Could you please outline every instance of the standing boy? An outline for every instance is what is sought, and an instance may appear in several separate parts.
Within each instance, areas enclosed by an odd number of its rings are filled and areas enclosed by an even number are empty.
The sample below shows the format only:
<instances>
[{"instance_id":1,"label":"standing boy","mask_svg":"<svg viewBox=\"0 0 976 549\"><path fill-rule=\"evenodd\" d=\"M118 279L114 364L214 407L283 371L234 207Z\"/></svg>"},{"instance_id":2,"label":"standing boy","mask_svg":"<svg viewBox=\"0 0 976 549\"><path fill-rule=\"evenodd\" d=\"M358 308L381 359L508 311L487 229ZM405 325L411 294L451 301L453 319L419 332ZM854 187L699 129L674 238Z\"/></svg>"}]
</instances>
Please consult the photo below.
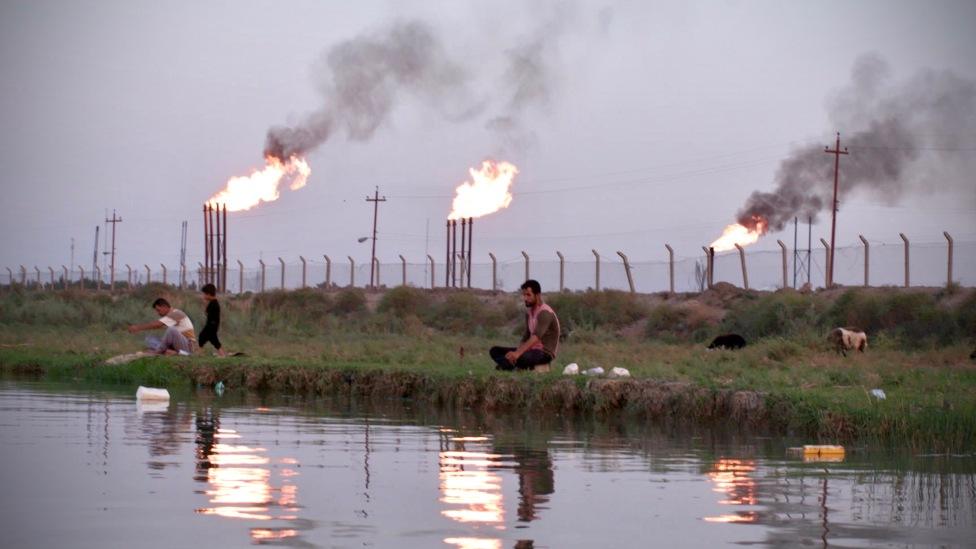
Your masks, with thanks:
<instances>
[{"instance_id":1,"label":"standing boy","mask_svg":"<svg viewBox=\"0 0 976 549\"><path fill-rule=\"evenodd\" d=\"M218 356L225 357L226 353L223 349L218 337L218 333L220 322L220 307L216 295L216 288L214 284L208 283L201 288L204 301L206 304L206 320L205 325L198 338L198 343L201 350L208 341L213 345L217 352Z\"/></svg>"}]
</instances>

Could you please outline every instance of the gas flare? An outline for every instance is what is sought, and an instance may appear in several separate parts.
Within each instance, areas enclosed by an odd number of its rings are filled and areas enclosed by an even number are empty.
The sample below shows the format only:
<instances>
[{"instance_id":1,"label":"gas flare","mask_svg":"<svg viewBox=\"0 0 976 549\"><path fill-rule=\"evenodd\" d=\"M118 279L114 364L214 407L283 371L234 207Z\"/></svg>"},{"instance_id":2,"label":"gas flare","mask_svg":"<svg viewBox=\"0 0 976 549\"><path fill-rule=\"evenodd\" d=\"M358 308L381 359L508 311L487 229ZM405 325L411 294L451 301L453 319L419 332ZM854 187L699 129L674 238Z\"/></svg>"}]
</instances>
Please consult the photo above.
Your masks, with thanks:
<instances>
[{"instance_id":1,"label":"gas flare","mask_svg":"<svg viewBox=\"0 0 976 549\"><path fill-rule=\"evenodd\" d=\"M305 186L311 171L309 166L305 159L297 156L290 156L286 162L274 156L269 155L265 157L266 164L263 169L255 170L248 176L236 176L229 179L225 188L208 199L208 203L225 204L229 211L238 211L247 210L263 202L270 202L279 199L279 185L283 182L288 182L290 190L297 190Z\"/></svg>"},{"instance_id":2,"label":"gas flare","mask_svg":"<svg viewBox=\"0 0 976 549\"><path fill-rule=\"evenodd\" d=\"M480 217L508 207L513 198L509 189L518 173L517 167L506 161L497 162L490 160L484 160L481 165L480 169L468 168L472 181L466 181L456 188L456 193L448 219L469 218Z\"/></svg>"},{"instance_id":3,"label":"gas flare","mask_svg":"<svg viewBox=\"0 0 976 549\"><path fill-rule=\"evenodd\" d=\"M763 217L753 216L752 221L752 229L746 226L738 223L727 226L722 235L709 246L717 251L725 251L733 249L736 244L743 246L755 243L761 236L765 234L768 228L768 223Z\"/></svg>"}]
</instances>

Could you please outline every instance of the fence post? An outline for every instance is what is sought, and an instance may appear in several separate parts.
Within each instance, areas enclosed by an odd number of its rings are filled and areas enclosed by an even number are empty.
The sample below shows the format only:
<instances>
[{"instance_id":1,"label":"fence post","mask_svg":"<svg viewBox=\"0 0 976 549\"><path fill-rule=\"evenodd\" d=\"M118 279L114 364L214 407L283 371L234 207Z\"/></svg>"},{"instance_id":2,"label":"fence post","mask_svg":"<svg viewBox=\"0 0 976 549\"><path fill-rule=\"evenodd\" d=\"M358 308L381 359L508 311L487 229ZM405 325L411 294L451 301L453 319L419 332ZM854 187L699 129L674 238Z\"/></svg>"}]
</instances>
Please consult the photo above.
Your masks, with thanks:
<instances>
[{"instance_id":1,"label":"fence post","mask_svg":"<svg viewBox=\"0 0 976 549\"><path fill-rule=\"evenodd\" d=\"M615 252L620 256L624 264L630 290L631 294L635 293L635 287L628 259L626 255L620 251Z\"/></svg>"},{"instance_id":2,"label":"fence post","mask_svg":"<svg viewBox=\"0 0 976 549\"><path fill-rule=\"evenodd\" d=\"M148 265L144 264L147 274L146 284L149 285L151 282L151 271Z\"/></svg>"},{"instance_id":3,"label":"fence post","mask_svg":"<svg viewBox=\"0 0 976 549\"><path fill-rule=\"evenodd\" d=\"M595 257L595 290L600 292L600 254L594 249L590 249Z\"/></svg>"},{"instance_id":4,"label":"fence post","mask_svg":"<svg viewBox=\"0 0 976 549\"><path fill-rule=\"evenodd\" d=\"M167 269L165 265L161 263L162 273L162 282L164 286L167 285Z\"/></svg>"},{"instance_id":5,"label":"fence post","mask_svg":"<svg viewBox=\"0 0 976 549\"><path fill-rule=\"evenodd\" d=\"M863 235L858 235L860 239L864 246L864 287L869 287L869 252L870 250L869 243Z\"/></svg>"},{"instance_id":6,"label":"fence post","mask_svg":"<svg viewBox=\"0 0 976 549\"><path fill-rule=\"evenodd\" d=\"M205 269L202 263L198 261L197 282L198 287L202 287L204 283L205 279Z\"/></svg>"},{"instance_id":7,"label":"fence post","mask_svg":"<svg viewBox=\"0 0 976 549\"><path fill-rule=\"evenodd\" d=\"M236 260L239 267L239 289L238 294L244 294L244 266L241 260Z\"/></svg>"},{"instance_id":8,"label":"fence post","mask_svg":"<svg viewBox=\"0 0 976 549\"><path fill-rule=\"evenodd\" d=\"M788 262L787 256L788 252L786 245L780 240L777 240L778 245L781 247L782 253L782 266L783 288L787 288L788 286L787 268Z\"/></svg>"},{"instance_id":9,"label":"fence post","mask_svg":"<svg viewBox=\"0 0 976 549\"><path fill-rule=\"evenodd\" d=\"M825 287L829 289L830 285L830 280L828 279L830 272L830 266L831 254L830 245L822 238L820 238L820 241L824 247L825 251L825 261L826 267L824 275L825 275Z\"/></svg>"},{"instance_id":10,"label":"fence post","mask_svg":"<svg viewBox=\"0 0 976 549\"><path fill-rule=\"evenodd\" d=\"M430 265L430 271L431 289L433 289L435 285L435 275L434 271L435 269L435 265L434 258L430 254L426 255Z\"/></svg>"},{"instance_id":11,"label":"fence post","mask_svg":"<svg viewBox=\"0 0 976 549\"><path fill-rule=\"evenodd\" d=\"M304 289L306 288L307 274L307 263L304 257L300 255L300 260L302 264L302 277L301 288Z\"/></svg>"},{"instance_id":12,"label":"fence post","mask_svg":"<svg viewBox=\"0 0 976 549\"><path fill-rule=\"evenodd\" d=\"M407 271L406 260L402 254L397 254L401 260L402 266L402 286L407 286Z\"/></svg>"},{"instance_id":13,"label":"fence post","mask_svg":"<svg viewBox=\"0 0 976 549\"><path fill-rule=\"evenodd\" d=\"M374 290L379 288L381 286L380 277L380 263L378 258L372 258L372 264L375 270L376 275L375 286L372 286ZM462 286L463 284L463 278L462 280Z\"/></svg>"},{"instance_id":14,"label":"fence post","mask_svg":"<svg viewBox=\"0 0 976 549\"><path fill-rule=\"evenodd\" d=\"M9 267L5 267L8 272L9 285L9 289L12 290L15 282L13 272Z\"/></svg>"},{"instance_id":15,"label":"fence post","mask_svg":"<svg viewBox=\"0 0 976 549\"><path fill-rule=\"evenodd\" d=\"M669 284L670 294L675 294L674 286L674 253L672 247L668 244L664 244L667 250L669 255Z\"/></svg>"},{"instance_id":16,"label":"fence post","mask_svg":"<svg viewBox=\"0 0 976 549\"><path fill-rule=\"evenodd\" d=\"M744 289L747 290L749 289L747 270L744 249L737 243L733 245L739 250L741 267L743 278Z\"/></svg>"},{"instance_id":17,"label":"fence post","mask_svg":"<svg viewBox=\"0 0 976 549\"><path fill-rule=\"evenodd\" d=\"M63 265L62 266L63 271L64 275L63 284L63 289L67 291L69 279L69 272L67 267Z\"/></svg>"},{"instance_id":18,"label":"fence post","mask_svg":"<svg viewBox=\"0 0 976 549\"><path fill-rule=\"evenodd\" d=\"M130 290L133 286L132 279L132 270L130 265L129 264L125 264L125 265L127 269L127 283Z\"/></svg>"},{"instance_id":19,"label":"fence post","mask_svg":"<svg viewBox=\"0 0 976 549\"><path fill-rule=\"evenodd\" d=\"M561 293L564 289L564 256L560 251L556 251L556 254L559 258L560 265L559 270L559 290Z\"/></svg>"},{"instance_id":20,"label":"fence post","mask_svg":"<svg viewBox=\"0 0 976 549\"><path fill-rule=\"evenodd\" d=\"M496 257L493 253L489 252L488 256L489 255L492 262L492 291L497 291L497 262Z\"/></svg>"},{"instance_id":21,"label":"fence post","mask_svg":"<svg viewBox=\"0 0 976 549\"><path fill-rule=\"evenodd\" d=\"M280 289L283 290L285 289L285 263L281 257L277 257L280 264Z\"/></svg>"},{"instance_id":22,"label":"fence post","mask_svg":"<svg viewBox=\"0 0 976 549\"><path fill-rule=\"evenodd\" d=\"M355 266L354 260L351 256L347 256L350 262L350 287L354 287L355 286L354 282L354 278Z\"/></svg>"},{"instance_id":23,"label":"fence post","mask_svg":"<svg viewBox=\"0 0 976 549\"><path fill-rule=\"evenodd\" d=\"M20 265L21 281L21 285L26 288L26 268L22 265Z\"/></svg>"},{"instance_id":24,"label":"fence post","mask_svg":"<svg viewBox=\"0 0 976 549\"><path fill-rule=\"evenodd\" d=\"M82 290L84 289L85 271L83 266L79 264L80 278L79 286Z\"/></svg>"},{"instance_id":25,"label":"fence post","mask_svg":"<svg viewBox=\"0 0 976 549\"><path fill-rule=\"evenodd\" d=\"M948 242L948 255L947 278L947 287L951 286L953 282L952 280L953 260L953 239L948 232L944 231L943 233Z\"/></svg>"},{"instance_id":26,"label":"fence post","mask_svg":"<svg viewBox=\"0 0 976 549\"><path fill-rule=\"evenodd\" d=\"M95 268L95 275L94 277L96 281L96 290L101 290L102 279L102 275L101 268L96 265Z\"/></svg>"},{"instance_id":27,"label":"fence post","mask_svg":"<svg viewBox=\"0 0 976 549\"><path fill-rule=\"evenodd\" d=\"M529 257L525 251L521 251L521 253L524 259L525 265L525 280L529 280L530 278L530 274Z\"/></svg>"},{"instance_id":28,"label":"fence post","mask_svg":"<svg viewBox=\"0 0 976 549\"><path fill-rule=\"evenodd\" d=\"M49 266L48 268L50 273L50 286L52 290L54 289L55 285L54 270L53 268Z\"/></svg>"},{"instance_id":29,"label":"fence post","mask_svg":"<svg viewBox=\"0 0 976 549\"><path fill-rule=\"evenodd\" d=\"M704 250L706 260L705 269L705 284L708 289L712 289L712 270L711 266L712 262L712 258L709 247L702 246L703 252Z\"/></svg>"},{"instance_id":30,"label":"fence post","mask_svg":"<svg viewBox=\"0 0 976 549\"><path fill-rule=\"evenodd\" d=\"M39 290L43 287L41 281L41 273L39 268L38 268L35 264L34 269L36 273L36 278Z\"/></svg>"},{"instance_id":31,"label":"fence post","mask_svg":"<svg viewBox=\"0 0 976 549\"><path fill-rule=\"evenodd\" d=\"M328 290L331 285L331 266L332 262L330 257L327 255L323 255L326 262L325 283L325 289Z\"/></svg>"},{"instance_id":32,"label":"fence post","mask_svg":"<svg viewBox=\"0 0 976 549\"><path fill-rule=\"evenodd\" d=\"M904 253L905 273L905 277L904 287L908 288L910 285L910 269L909 246L909 240L903 233L899 233L899 235L904 242Z\"/></svg>"},{"instance_id":33,"label":"fence post","mask_svg":"<svg viewBox=\"0 0 976 549\"><path fill-rule=\"evenodd\" d=\"M265 290L265 276L266 272L265 268L265 264L262 259L259 259L259 263L261 275L260 278L260 291L262 294Z\"/></svg>"}]
</instances>

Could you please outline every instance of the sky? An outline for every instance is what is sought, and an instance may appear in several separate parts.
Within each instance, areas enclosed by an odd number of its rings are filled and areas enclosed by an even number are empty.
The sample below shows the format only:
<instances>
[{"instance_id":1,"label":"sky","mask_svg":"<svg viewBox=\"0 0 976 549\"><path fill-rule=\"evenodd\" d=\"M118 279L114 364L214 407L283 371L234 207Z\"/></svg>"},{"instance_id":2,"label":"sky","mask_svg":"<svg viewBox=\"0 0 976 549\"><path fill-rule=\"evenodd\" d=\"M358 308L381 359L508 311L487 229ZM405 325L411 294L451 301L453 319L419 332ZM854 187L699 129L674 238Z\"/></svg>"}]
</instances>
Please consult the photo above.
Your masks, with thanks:
<instances>
[{"instance_id":1,"label":"sky","mask_svg":"<svg viewBox=\"0 0 976 549\"><path fill-rule=\"evenodd\" d=\"M912 150L894 170L883 164L844 194L838 216L837 245L855 245L860 233L873 242L898 243L900 231L916 242L941 242L946 230L958 241L976 241L976 56L976 2L823 1L623 2L291 1L287 2L9 1L0 1L0 186L0 267L68 265L74 239L74 264L91 262L94 230L114 209L123 220L117 227L117 264L179 265L181 221L189 221L187 260L192 266L203 257L201 205L231 178L262 167L268 129L301 127L315 112L331 112L338 121L328 138L303 151L312 171L307 186L250 210L230 214L229 257L249 264L327 255L368 261L373 205L364 199L377 188L388 199L379 206L377 254L382 262L421 261L428 252L441 261L445 223L456 186L486 157L518 165L511 206L476 221L476 262L486 262L489 250L504 262L528 254L548 258L559 250L571 261L622 250L634 260L663 260L669 243L679 258L697 256L739 213L754 192L775 193L784 177L798 186L829 189L833 180L799 180L783 175L791 160L850 136L858 146L841 159L840 180L844 186L845 164L904 149L889 142L893 134L911 141ZM436 53L435 82L382 80L387 101L366 131L344 113L363 98L335 93L337 53L382 42L403 28L418 29ZM753 249L777 249L776 238L792 243L792 225L766 235ZM814 241L830 234L830 216L823 210L813 228ZM870 132L873 122L907 119L899 131ZM342 70L369 72L353 58ZM948 87L956 94L951 102L935 94ZM824 166L832 176L833 157L822 153Z\"/></svg>"}]
</instances>

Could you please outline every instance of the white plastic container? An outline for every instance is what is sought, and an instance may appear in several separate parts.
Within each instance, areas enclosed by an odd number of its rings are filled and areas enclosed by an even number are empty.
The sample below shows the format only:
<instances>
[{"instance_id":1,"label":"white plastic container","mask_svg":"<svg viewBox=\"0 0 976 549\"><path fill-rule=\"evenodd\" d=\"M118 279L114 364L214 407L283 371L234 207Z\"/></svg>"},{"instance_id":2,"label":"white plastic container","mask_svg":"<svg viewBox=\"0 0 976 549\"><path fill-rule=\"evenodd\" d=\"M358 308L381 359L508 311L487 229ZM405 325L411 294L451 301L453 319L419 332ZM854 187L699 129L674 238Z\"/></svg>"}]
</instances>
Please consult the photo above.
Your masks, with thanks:
<instances>
[{"instance_id":1,"label":"white plastic container","mask_svg":"<svg viewBox=\"0 0 976 549\"><path fill-rule=\"evenodd\" d=\"M579 367L577 363L570 363L565 367L563 371L563 375L575 375L579 374Z\"/></svg>"},{"instance_id":2,"label":"white plastic container","mask_svg":"<svg viewBox=\"0 0 976 549\"><path fill-rule=\"evenodd\" d=\"M154 388L139 386L136 394L137 400L167 401L171 398L166 388Z\"/></svg>"}]
</instances>

